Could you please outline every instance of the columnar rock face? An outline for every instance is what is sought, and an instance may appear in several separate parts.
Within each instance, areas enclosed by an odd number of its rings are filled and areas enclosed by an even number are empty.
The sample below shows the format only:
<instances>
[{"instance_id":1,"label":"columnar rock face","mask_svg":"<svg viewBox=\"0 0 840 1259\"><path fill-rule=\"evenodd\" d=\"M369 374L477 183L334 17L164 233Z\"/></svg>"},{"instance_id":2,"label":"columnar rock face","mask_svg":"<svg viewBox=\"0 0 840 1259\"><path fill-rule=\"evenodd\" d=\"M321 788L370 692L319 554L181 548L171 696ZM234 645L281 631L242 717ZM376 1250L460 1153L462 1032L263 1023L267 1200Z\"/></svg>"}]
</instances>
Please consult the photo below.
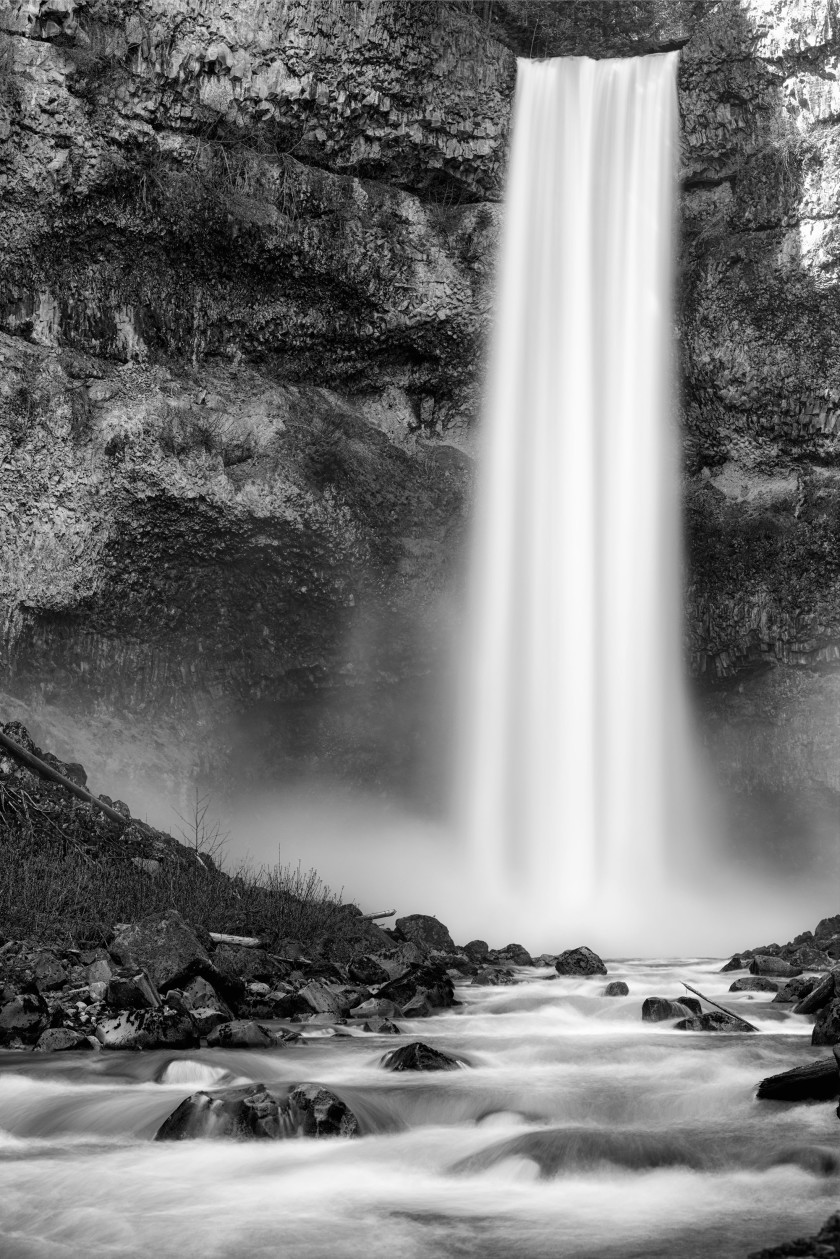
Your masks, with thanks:
<instances>
[{"instance_id":1,"label":"columnar rock face","mask_svg":"<svg viewBox=\"0 0 840 1259\"><path fill-rule=\"evenodd\" d=\"M477 415L517 55L625 55L681 47L680 96L683 132L680 318L688 523L687 626L691 664L703 691L708 741L736 789L820 793L829 814L840 783L840 488L840 375L836 310L840 11L837 1L710 3L433 4L378 0L357 4L139 0L8 0L0 12L0 211L4 249L0 274L0 576L7 717L33 713L60 752L65 731L88 730L85 758L182 775L225 761L238 737L275 765L327 762L356 777L394 781L418 760L415 745L394 739L388 715L429 703L424 683L451 623L470 493L472 433Z\"/></svg>"}]
</instances>

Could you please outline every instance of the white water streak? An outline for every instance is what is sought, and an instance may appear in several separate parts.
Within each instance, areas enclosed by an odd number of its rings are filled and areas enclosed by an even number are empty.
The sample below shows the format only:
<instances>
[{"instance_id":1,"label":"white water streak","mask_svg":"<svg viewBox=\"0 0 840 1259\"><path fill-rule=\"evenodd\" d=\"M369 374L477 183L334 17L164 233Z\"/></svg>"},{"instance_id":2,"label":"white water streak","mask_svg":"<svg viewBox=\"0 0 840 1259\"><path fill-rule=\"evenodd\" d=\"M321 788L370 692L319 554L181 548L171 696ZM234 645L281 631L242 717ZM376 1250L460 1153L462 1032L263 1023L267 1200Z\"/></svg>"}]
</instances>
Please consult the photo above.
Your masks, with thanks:
<instances>
[{"instance_id":1,"label":"white water streak","mask_svg":"<svg viewBox=\"0 0 840 1259\"><path fill-rule=\"evenodd\" d=\"M672 265L677 116L675 53L640 58L520 60L478 509L470 728L466 740L466 807L477 866L508 896L517 888L537 907L559 899L582 906L632 881L644 887L660 879L682 824L674 800L690 777L691 751L681 670L678 481L672 375Z\"/></svg>"}]
</instances>

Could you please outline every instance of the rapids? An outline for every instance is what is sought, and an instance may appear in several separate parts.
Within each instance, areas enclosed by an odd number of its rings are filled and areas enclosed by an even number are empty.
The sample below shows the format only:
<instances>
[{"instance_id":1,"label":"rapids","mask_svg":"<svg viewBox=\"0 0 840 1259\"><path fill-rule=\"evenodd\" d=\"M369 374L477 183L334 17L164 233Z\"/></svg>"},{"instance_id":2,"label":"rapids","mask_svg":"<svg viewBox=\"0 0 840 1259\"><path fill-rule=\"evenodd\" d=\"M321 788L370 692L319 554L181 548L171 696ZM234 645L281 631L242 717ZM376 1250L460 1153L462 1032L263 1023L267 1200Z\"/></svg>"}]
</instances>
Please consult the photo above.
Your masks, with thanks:
<instances>
[{"instance_id":1,"label":"rapids","mask_svg":"<svg viewBox=\"0 0 840 1259\"><path fill-rule=\"evenodd\" d=\"M752 1249L816 1230L837 1202L839 1164L834 1105L758 1103L753 1096L759 1079L824 1055L809 1045L810 1021L770 1002L768 994L728 994L731 974L719 975L720 961L611 962L609 978L627 980L630 996L605 999L602 979L553 978L550 970L521 970L516 986L459 989L460 1005L433 1018L402 1023L402 1037L376 1037L348 1028L305 1030L305 1044L268 1051L213 1051L0 1056L0 1253L6 1259L63 1259L159 1255L211 1259L363 1259L605 1257L742 1259ZM335 1089L358 1115L363 1135L355 1140L153 1142L154 1131L183 1098L200 1089L248 1079L281 1086L313 1080ZM640 1020L645 995L680 996L682 978L745 1015L760 1034L688 1034ZM469 1069L425 1075L388 1074L377 1065L384 1050L417 1038L469 1060Z\"/></svg>"}]
</instances>

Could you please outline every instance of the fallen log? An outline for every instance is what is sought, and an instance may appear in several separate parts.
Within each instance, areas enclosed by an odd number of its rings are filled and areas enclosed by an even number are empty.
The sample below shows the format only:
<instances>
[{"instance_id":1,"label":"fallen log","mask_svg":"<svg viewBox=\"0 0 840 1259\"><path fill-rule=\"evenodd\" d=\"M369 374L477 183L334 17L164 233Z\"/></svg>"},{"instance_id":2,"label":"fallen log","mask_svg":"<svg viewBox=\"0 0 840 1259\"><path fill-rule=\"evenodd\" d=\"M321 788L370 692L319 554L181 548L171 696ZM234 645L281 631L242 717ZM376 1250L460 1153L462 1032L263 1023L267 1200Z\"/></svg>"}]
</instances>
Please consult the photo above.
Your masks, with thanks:
<instances>
[{"instance_id":1,"label":"fallen log","mask_svg":"<svg viewBox=\"0 0 840 1259\"><path fill-rule=\"evenodd\" d=\"M391 911L384 911L361 915L362 920L369 921L388 918L396 915L396 909Z\"/></svg>"},{"instance_id":2,"label":"fallen log","mask_svg":"<svg viewBox=\"0 0 840 1259\"><path fill-rule=\"evenodd\" d=\"M704 1001L729 1017L745 1025L755 1032L760 1030L739 1015L735 1014L718 1003L710 999L701 992L684 981L682 981L684 987Z\"/></svg>"},{"instance_id":3,"label":"fallen log","mask_svg":"<svg viewBox=\"0 0 840 1259\"><path fill-rule=\"evenodd\" d=\"M209 932L210 938L217 944L225 944L239 947L252 948L261 948L265 946L265 941L256 937L245 937L222 933Z\"/></svg>"},{"instance_id":4,"label":"fallen log","mask_svg":"<svg viewBox=\"0 0 840 1259\"><path fill-rule=\"evenodd\" d=\"M85 788L80 786L45 762L22 747L0 730L0 745L22 763L42 776L61 785L78 798L93 805L112 820L124 826L127 819L116 810L101 801Z\"/></svg>"}]
</instances>

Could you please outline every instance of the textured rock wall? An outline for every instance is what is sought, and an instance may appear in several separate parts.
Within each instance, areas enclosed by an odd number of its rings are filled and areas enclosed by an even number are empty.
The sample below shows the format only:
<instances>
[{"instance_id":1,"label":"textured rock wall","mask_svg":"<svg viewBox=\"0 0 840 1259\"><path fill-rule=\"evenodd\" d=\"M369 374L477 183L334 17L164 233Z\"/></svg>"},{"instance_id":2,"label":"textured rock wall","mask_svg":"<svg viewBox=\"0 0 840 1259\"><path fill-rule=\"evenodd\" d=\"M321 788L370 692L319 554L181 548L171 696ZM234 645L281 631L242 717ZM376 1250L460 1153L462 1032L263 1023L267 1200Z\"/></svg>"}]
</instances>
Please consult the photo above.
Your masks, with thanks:
<instances>
[{"instance_id":1,"label":"textured rock wall","mask_svg":"<svg viewBox=\"0 0 840 1259\"><path fill-rule=\"evenodd\" d=\"M394 753L393 724L381 716L429 699L404 693L435 668L458 573L470 479L467 450L478 403L516 55L624 55L682 46L683 196L680 310L688 524L687 647L702 693L709 742L737 786L836 789L840 744L834 700L840 645L838 450L840 423L836 298L840 19L836 0L655 3L462 3L142 0L0 0L0 407L0 581L10 717L37 707L54 743L72 713L109 734L137 728L122 754L185 769L218 762L228 750L232 717L257 729L273 760L326 759L370 777L418 756L410 742ZM137 741L152 726L169 751Z\"/></svg>"}]
</instances>

